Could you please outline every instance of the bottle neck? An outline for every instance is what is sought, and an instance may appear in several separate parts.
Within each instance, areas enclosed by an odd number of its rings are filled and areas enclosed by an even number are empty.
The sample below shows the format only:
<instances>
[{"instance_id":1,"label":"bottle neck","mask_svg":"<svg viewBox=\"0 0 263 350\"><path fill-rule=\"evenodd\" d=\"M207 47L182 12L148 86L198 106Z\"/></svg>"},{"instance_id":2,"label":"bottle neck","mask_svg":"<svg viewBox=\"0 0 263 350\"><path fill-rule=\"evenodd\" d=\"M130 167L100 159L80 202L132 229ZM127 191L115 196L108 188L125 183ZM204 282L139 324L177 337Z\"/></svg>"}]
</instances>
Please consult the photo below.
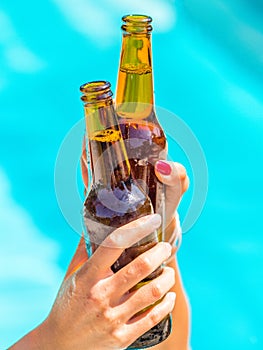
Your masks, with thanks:
<instances>
[{"instance_id":1,"label":"bottle neck","mask_svg":"<svg viewBox=\"0 0 263 350\"><path fill-rule=\"evenodd\" d=\"M85 105L86 127L88 135L89 148L93 183L95 185L102 185L103 187L112 188L119 187L128 181L130 181L131 173L130 166L123 140L117 121L117 119L113 105L112 100L108 101L103 101L98 104Z\"/></svg>"},{"instance_id":2,"label":"bottle neck","mask_svg":"<svg viewBox=\"0 0 263 350\"><path fill-rule=\"evenodd\" d=\"M154 106L153 79L152 64L151 33L124 33L123 35L121 55L118 79L116 99L117 113L119 117L127 119L145 119L153 114Z\"/></svg>"}]
</instances>

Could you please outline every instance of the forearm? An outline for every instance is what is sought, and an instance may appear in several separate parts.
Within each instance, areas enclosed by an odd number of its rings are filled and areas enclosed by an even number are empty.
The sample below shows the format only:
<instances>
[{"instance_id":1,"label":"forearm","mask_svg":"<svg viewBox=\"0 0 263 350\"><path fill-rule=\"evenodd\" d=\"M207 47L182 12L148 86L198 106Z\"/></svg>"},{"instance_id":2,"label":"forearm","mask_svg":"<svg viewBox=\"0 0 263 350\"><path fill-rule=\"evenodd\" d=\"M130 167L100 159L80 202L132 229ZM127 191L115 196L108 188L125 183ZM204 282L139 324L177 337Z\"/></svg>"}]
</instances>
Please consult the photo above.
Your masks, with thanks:
<instances>
[{"instance_id":1,"label":"forearm","mask_svg":"<svg viewBox=\"0 0 263 350\"><path fill-rule=\"evenodd\" d=\"M190 309L185 292L183 286L178 265L175 257L168 263L170 267L174 268L176 277L176 282L172 289L170 289L176 293L176 301L175 306L172 313L173 323L173 328L172 333L167 340L156 346L152 349L159 350L190 350L190 343L189 345L190 338Z\"/></svg>"},{"instance_id":2,"label":"forearm","mask_svg":"<svg viewBox=\"0 0 263 350\"><path fill-rule=\"evenodd\" d=\"M8 349L9 350L39 350L48 349L50 348L48 342L52 341L51 340L46 325L46 321L45 321L27 334Z\"/></svg>"}]
</instances>

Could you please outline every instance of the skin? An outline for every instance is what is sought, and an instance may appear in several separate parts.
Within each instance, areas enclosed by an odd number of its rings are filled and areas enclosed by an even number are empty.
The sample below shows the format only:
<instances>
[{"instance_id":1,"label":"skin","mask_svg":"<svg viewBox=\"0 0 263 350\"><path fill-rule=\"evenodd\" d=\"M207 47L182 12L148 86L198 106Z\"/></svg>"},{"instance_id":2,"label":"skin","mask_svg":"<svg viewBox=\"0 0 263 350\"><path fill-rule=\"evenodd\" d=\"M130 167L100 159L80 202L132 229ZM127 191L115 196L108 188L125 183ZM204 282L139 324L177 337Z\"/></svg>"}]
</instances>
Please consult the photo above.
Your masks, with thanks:
<instances>
[{"instance_id":1,"label":"skin","mask_svg":"<svg viewBox=\"0 0 263 350\"><path fill-rule=\"evenodd\" d=\"M165 242L160 242L114 274L110 267L118 258L125 249L148 235L162 223L159 214L153 214L134 221L114 231L95 252L92 256L88 258L83 237L80 241L61 286L51 311L45 321L11 347L10 350L31 350L42 349L85 350L91 347L96 350L125 349L141 335L158 323L171 311L173 318L173 331L168 339L152 348L158 350L189 349L190 324L189 319L189 307L182 283L176 257L174 253L175 248ZM157 177L166 185L167 240L173 236L173 232L177 229L177 223L174 215L181 198L188 187L188 179L184 167L177 163L168 162L172 169L171 175L165 176L156 172ZM134 292L128 293L129 289L151 273L169 258L161 275ZM157 301L161 300L158 304L137 316L133 317L139 311Z\"/></svg>"}]
</instances>

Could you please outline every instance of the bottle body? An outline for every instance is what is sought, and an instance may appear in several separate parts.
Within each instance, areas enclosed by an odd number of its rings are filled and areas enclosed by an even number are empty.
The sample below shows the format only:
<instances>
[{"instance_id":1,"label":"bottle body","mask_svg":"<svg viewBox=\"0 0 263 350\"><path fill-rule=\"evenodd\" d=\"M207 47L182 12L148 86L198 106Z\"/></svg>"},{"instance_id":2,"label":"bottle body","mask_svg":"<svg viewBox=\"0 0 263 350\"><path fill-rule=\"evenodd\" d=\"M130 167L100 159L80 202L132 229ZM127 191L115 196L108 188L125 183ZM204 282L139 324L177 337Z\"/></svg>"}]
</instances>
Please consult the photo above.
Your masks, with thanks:
<instances>
[{"instance_id":1,"label":"bottle body","mask_svg":"<svg viewBox=\"0 0 263 350\"><path fill-rule=\"evenodd\" d=\"M152 204L149 198L133 178L128 167L124 157L120 157L120 149L123 148L121 134L117 129L109 128L101 132L98 132L89 139L91 160L93 170L97 175L93 182L84 204L83 218L86 229L85 231L86 239L91 245L91 253L94 253L108 235L117 228L126 224L143 216L153 213L153 209ZM143 252L150 248L157 243L157 232L153 233L132 247L126 249L120 257L112 266L113 272L116 272ZM92 156L99 154L101 159L98 161L102 163L95 171ZM161 272L161 268L157 270L143 281L144 282L156 277ZM102 164L104 172L100 170Z\"/></svg>"},{"instance_id":2,"label":"bottle body","mask_svg":"<svg viewBox=\"0 0 263 350\"><path fill-rule=\"evenodd\" d=\"M167 157L167 144L165 134L160 126L146 119L140 120L133 119L131 120L119 118L119 121L122 134L125 141L125 144L131 167L135 177L150 197L152 203L155 211L161 215L163 215L164 197L163 199L164 189L162 184L156 177L154 169L155 163L159 160L165 160Z\"/></svg>"},{"instance_id":3,"label":"bottle body","mask_svg":"<svg viewBox=\"0 0 263 350\"><path fill-rule=\"evenodd\" d=\"M118 120L126 148L131 168L136 179L140 184L149 196L153 205L154 211L162 216L162 226L158 231L158 241L165 240L164 236L166 223L165 210L165 192L164 185L156 178L154 167L157 160L165 160L167 157L167 143L164 131L158 121L154 108L153 78L151 44L151 17L140 15L123 16L124 25L122 27L123 31L122 46L117 88L116 100ZM129 349L143 348L156 345L167 338L171 332L171 316L168 315L165 319L138 339Z\"/></svg>"}]
</instances>

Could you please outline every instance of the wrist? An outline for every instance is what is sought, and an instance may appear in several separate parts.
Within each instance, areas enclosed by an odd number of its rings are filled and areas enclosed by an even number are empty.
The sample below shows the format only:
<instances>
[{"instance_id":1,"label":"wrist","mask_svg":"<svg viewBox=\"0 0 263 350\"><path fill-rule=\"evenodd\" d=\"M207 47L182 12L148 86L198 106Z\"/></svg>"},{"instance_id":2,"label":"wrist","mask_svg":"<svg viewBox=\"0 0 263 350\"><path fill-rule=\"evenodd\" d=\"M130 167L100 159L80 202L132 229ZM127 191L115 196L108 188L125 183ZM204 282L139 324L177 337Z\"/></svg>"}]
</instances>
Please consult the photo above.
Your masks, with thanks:
<instances>
[{"instance_id":1,"label":"wrist","mask_svg":"<svg viewBox=\"0 0 263 350\"><path fill-rule=\"evenodd\" d=\"M54 349L54 347L51 343L52 341L52 337L50 333L50 328L46 319L44 322L39 325L34 329L27 334L8 349L9 350L44 350L42 349L49 350Z\"/></svg>"}]
</instances>

